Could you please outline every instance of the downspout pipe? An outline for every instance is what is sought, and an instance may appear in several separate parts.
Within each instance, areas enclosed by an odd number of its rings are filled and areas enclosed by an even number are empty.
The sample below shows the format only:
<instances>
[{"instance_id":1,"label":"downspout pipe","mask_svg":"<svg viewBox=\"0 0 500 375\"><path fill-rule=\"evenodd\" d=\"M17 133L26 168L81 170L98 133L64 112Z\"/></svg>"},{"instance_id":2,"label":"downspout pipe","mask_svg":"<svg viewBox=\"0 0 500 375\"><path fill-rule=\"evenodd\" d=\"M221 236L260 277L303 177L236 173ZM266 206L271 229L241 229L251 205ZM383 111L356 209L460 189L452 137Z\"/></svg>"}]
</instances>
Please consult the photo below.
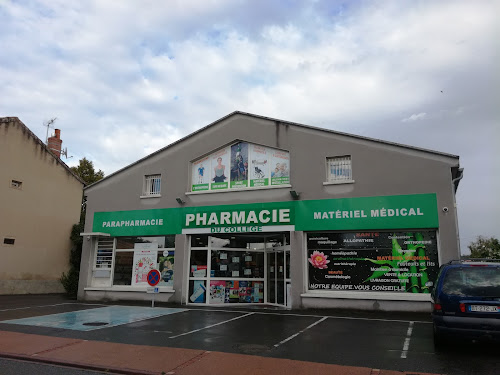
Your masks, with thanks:
<instances>
[{"instance_id":1,"label":"downspout pipe","mask_svg":"<svg viewBox=\"0 0 500 375\"><path fill-rule=\"evenodd\" d=\"M464 168L459 168L458 171L458 176L454 179L452 179L452 184L454 203L455 224L457 233L457 244L459 252L459 258L461 258L461 248L459 232L458 220L457 209L456 198L456 194L460 180L463 178L463 174Z\"/></svg>"}]
</instances>

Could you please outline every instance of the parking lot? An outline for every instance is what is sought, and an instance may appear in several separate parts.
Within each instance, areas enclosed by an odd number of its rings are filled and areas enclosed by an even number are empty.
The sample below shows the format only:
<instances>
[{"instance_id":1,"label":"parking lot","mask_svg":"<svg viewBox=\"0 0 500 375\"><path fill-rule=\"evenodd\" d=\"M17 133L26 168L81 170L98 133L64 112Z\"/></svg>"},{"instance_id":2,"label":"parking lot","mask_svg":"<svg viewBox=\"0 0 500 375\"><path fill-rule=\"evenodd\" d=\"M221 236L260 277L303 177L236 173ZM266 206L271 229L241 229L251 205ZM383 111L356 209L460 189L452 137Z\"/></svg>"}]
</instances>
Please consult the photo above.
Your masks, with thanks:
<instances>
[{"instance_id":1,"label":"parking lot","mask_svg":"<svg viewBox=\"0 0 500 375\"><path fill-rule=\"evenodd\" d=\"M264 309L216 308L194 308L182 306L161 306L152 308L147 304L91 304L47 298L9 297L0 297L0 330L57 337L118 343L203 350L342 365L412 372L459 374L495 374L498 370L498 346L487 344L459 343L437 353L434 348L430 318L425 315L412 315L379 313L364 313L325 311L293 311Z\"/></svg>"}]
</instances>

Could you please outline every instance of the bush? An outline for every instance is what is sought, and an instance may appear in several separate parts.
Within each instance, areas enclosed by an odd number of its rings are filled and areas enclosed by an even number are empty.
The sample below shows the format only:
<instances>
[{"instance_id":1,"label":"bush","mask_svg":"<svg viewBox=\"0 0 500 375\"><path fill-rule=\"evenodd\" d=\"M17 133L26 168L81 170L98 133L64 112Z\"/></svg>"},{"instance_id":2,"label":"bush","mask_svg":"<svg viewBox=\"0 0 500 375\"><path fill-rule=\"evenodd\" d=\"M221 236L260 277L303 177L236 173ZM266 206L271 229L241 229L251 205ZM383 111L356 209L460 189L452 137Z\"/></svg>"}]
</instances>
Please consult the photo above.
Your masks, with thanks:
<instances>
[{"instance_id":1,"label":"bush","mask_svg":"<svg viewBox=\"0 0 500 375\"><path fill-rule=\"evenodd\" d=\"M73 267L71 267L67 274L63 272L62 277L61 275L60 281L65 289L67 294L69 298L76 299L77 297L78 290L79 274L79 270L77 270Z\"/></svg>"},{"instance_id":2,"label":"bush","mask_svg":"<svg viewBox=\"0 0 500 375\"><path fill-rule=\"evenodd\" d=\"M80 265L82 250L83 240L80 234L83 230L84 226L84 222L82 220L80 223L73 225L72 231L70 237L72 243L72 247L70 253L70 268L67 274L63 273L60 280L68 296L69 297L75 299L77 298Z\"/></svg>"}]
</instances>

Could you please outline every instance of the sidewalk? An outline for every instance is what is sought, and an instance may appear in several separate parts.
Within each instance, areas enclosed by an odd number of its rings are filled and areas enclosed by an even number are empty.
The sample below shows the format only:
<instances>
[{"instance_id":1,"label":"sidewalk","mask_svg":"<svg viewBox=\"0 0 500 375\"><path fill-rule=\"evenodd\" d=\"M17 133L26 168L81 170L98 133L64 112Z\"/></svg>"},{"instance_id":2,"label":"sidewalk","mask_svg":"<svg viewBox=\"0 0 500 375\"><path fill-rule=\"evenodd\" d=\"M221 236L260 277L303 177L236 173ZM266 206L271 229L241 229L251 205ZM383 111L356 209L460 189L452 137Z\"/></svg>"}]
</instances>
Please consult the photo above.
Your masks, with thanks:
<instances>
[{"instance_id":1,"label":"sidewalk","mask_svg":"<svg viewBox=\"0 0 500 375\"><path fill-rule=\"evenodd\" d=\"M314 375L325 374L348 375L423 375L423 373L409 373L360 367L354 367L263 357L198 350L150 346L143 346L36 335L5 331L0 331L0 357L40 362L120 374L150 375L154 374L177 375L236 375L258 375L265 374L280 375L303 374Z\"/></svg>"}]
</instances>

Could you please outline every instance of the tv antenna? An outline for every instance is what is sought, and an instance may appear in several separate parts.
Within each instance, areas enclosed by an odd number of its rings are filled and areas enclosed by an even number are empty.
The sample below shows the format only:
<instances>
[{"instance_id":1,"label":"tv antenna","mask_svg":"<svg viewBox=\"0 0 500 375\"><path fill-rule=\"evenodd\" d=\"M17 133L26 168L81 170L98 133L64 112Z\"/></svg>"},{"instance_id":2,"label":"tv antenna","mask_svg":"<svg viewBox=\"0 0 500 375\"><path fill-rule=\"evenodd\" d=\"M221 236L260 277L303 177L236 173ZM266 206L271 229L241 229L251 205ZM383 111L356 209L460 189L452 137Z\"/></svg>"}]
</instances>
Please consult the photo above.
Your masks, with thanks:
<instances>
[{"instance_id":1,"label":"tv antenna","mask_svg":"<svg viewBox=\"0 0 500 375\"><path fill-rule=\"evenodd\" d=\"M55 117L49 120L44 122L43 126L47 127L46 136L46 144L48 144L48 140L49 128L55 129L53 125L57 119L57 117Z\"/></svg>"}]
</instances>

